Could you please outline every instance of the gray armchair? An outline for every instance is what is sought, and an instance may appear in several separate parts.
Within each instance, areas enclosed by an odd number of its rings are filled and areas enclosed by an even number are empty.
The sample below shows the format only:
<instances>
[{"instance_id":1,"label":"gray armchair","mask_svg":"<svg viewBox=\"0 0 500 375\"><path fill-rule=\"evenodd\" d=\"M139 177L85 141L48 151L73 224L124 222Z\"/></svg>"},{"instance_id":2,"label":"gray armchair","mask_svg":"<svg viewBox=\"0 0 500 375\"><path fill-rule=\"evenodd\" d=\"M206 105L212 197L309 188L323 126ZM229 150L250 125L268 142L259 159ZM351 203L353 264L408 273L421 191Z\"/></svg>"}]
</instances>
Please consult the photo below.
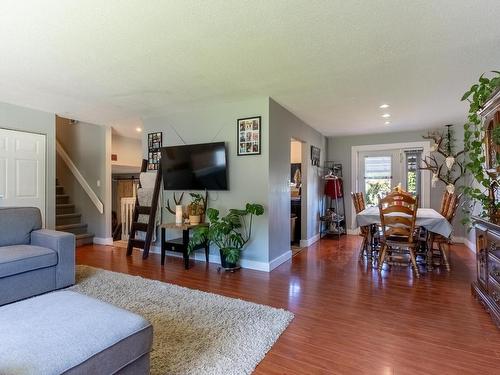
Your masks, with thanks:
<instances>
[{"instance_id":1,"label":"gray armchair","mask_svg":"<svg viewBox=\"0 0 500 375\"><path fill-rule=\"evenodd\" d=\"M75 281L75 238L73 234L45 229L41 229L42 222L40 212L37 208L25 207L18 208L0 208L0 305L5 304L72 285Z\"/></svg>"}]
</instances>

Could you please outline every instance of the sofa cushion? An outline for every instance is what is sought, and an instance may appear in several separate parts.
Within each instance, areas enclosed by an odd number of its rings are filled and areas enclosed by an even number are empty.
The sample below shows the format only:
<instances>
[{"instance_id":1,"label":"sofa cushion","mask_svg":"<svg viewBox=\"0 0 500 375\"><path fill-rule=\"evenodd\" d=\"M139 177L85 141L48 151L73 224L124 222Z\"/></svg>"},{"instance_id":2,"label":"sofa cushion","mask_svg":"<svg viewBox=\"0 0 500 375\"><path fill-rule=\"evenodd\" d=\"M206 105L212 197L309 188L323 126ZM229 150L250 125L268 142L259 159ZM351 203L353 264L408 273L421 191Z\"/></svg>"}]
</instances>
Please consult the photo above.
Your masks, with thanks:
<instances>
[{"instance_id":1,"label":"sofa cushion","mask_svg":"<svg viewBox=\"0 0 500 375\"><path fill-rule=\"evenodd\" d=\"M50 249L42 247L29 245L13 245L0 247L0 278L47 267L53 266L57 264L57 253Z\"/></svg>"},{"instance_id":2,"label":"sofa cushion","mask_svg":"<svg viewBox=\"0 0 500 375\"><path fill-rule=\"evenodd\" d=\"M42 225L40 210L38 208L30 207L14 207L10 208L0 208L0 246L24 244L30 244L30 236L32 231L40 229Z\"/></svg>"},{"instance_id":3,"label":"sofa cushion","mask_svg":"<svg viewBox=\"0 0 500 375\"><path fill-rule=\"evenodd\" d=\"M149 322L137 315L106 303L72 291L59 291L0 307L0 374L101 374L113 374L124 368L129 364L141 358L150 351L152 342L152 328Z\"/></svg>"}]
</instances>

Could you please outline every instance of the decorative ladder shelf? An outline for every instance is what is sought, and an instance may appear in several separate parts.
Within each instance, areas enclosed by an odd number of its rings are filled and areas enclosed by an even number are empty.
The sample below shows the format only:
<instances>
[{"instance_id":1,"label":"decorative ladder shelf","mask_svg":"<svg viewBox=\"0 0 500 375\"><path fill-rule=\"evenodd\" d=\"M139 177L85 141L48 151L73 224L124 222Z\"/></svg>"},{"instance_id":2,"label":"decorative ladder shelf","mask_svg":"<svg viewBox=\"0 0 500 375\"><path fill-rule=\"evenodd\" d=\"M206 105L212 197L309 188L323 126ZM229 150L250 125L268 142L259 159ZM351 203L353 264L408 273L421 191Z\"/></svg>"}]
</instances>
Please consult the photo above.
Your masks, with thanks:
<instances>
[{"instance_id":1,"label":"decorative ladder shelf","mask_svg":"<svg viewBox=\"0 0 500 375\"><path fill-rule=\"evenodd\" d=\"M127 256L130 256L134 247L143 249L143 259L145 259L149 256L149 252L153 236L153 232L155 229L155 218L158 207L158 201L162 177L161 166L159 166L156 177L155 182L152 199L151 206L140 206L138 198L137 196L133 214L129 235L127 250ZM148 223L139 223L139 215L149 215ZM137 231L146 232L145 240L137 239L136 236ZM142 160L141 173L147 171L147 160Z\"/></svg>"}]
</instances>

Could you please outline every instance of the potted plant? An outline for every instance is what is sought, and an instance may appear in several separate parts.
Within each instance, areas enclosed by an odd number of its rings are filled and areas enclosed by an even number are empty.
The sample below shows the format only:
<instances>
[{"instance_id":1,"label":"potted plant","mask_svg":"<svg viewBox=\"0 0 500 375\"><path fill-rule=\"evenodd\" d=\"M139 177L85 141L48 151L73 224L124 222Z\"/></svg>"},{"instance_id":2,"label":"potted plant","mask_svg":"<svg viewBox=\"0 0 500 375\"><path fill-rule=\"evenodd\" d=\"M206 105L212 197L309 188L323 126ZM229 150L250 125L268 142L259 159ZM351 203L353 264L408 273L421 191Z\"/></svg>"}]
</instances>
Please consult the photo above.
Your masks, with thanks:
<instances>
[{"instance_id":1,"label":"potted plant","mask_svg":"<svg viewBox=\"0 0 500 375\"><path fill-rule=\"evenodd\" d=\"M464 142L467 159L465 166L466 170L470 173L477 183L477 185L469 185L464 187L464 193L468 197L470 204L464 207L466 215L463 222L469 224L470 222L470 214L474 207L475 203L479 203L483 209L479 216L484 217L489 217L493 222L497 221L500 210L500 202L496 201L494 196L487 192L493 190L498 184L498 178L497 174L487 173L485 166L484 144L485 136L485 131L479 113L492 95L500 89L500 72L493 71L495 77L489 78L481 75L478 82L471 87L462 97L462 101L469 101L468 121L464 126ZM493 140L497 146L500 142L498 131L494 131Z\"/></svg>"},{"instance_id":2,"label":"potted plant","mask_svg":"<svg viewBox=\"0 0 500 375\"><path fill-rule=\"evenodd\" d=\"M252 230L253 216L259 216L264 213L264 209L262 205L253 203L247 203L244 209L230 209L226 216L219 217L219 210L212 208L207 209L207 216L210 223L206 226L201 226L194 229L193 234L188 246L189 253L197 246L202 244L206 241L210 244L214 244L219 247L221 260L221 266L226 270L234 271L239 268L238 263L243 249L250 239Z\"/></svg>"},{"instance_id":3,"label":"potted plant","mask_svg":"<svg viewBox=\"0 0 500 375\"><path fill-rule=\"evenodd\" d=\"M190 224L194 224L195 225L201 223L201 218L204 213L205 209L205 200L201 194L194 193L190 193L192 200L190 204L189 204L187 208L189 219Z\"/></svg>"}]
</instances>

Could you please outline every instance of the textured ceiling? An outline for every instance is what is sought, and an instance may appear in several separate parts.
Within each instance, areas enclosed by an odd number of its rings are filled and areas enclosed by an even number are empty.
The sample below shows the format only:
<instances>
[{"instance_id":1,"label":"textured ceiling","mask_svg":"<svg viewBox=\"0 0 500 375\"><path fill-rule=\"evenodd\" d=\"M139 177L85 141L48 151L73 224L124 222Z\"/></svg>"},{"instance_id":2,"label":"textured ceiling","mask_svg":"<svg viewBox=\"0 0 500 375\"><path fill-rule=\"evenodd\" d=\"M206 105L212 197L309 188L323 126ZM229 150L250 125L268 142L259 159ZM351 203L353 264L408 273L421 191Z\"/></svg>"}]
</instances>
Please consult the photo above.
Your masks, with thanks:
<instances>
[{"instance_id":1,"label":"textured ceiling","mask_svg":"<svg viewBox=\"0 0 500 375\"><path fill-rule=\"evenodd\" d=\"M500 70L500 1L429 0L333 1L254 0L250 1L173 1L103 0L69 1L18 1L1 0L0 5L0 101L36 108L95 123L113 125L121 135L137 136L135 130L142 118L189 110L196 107L260 96L270 96L326 135L412 130L464 121L465 105L458 101L461 95L482 71ZM385 126L378 105L389 102L392 125Z\"/></svg>"}]
</instances>

